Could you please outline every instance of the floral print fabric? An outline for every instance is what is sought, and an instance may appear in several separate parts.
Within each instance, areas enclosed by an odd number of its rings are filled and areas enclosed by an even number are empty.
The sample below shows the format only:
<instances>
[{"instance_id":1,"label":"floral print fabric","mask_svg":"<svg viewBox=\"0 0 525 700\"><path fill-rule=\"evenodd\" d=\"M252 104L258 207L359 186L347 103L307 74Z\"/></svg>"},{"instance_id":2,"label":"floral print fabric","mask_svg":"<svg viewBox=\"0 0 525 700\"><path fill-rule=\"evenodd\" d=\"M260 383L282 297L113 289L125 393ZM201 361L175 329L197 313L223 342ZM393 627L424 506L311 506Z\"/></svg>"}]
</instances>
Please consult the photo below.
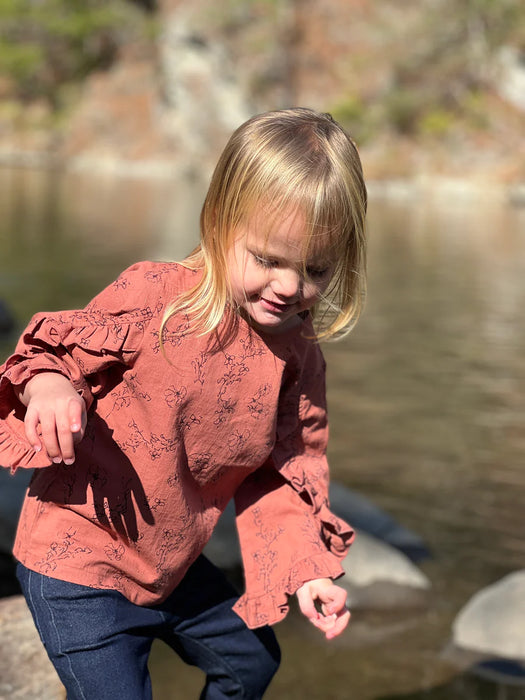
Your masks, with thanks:
<instances>
[{"instance_id":1,"label":"floral print fabric","mask_svg":"<svg viewBox=\"0 0 525 700\"><path fill-rule=\"evenodd\" d=\"M300 327L282 335L258 335L241 318L234 318L235 333L225 343L192 334L188 317L180 313L170 319L164 329L161 348L159 331L165 308L176 296L196 283L198 273L177 264L144 262L132 266L82 310L35 315L11 356L0 369L0 464L8 468L36 467L22 511L13 554L27 567L53 577L88 586L117 589L138 605L153 605L168 596L206 544L227 502L234 496L246 579L246 591L235 608L251 628L280 620L287 612L287 597L308 579L340 576L341 562L354 535L349 527L328 511L328 473L325 455L327 436L323 359L308 318ZM43 453L35 453L24 437L23 408L12 390L40 371L55 371L67 376L88 404L88 425L72 466L51 464Z\"/></svg>"}]
</instances>

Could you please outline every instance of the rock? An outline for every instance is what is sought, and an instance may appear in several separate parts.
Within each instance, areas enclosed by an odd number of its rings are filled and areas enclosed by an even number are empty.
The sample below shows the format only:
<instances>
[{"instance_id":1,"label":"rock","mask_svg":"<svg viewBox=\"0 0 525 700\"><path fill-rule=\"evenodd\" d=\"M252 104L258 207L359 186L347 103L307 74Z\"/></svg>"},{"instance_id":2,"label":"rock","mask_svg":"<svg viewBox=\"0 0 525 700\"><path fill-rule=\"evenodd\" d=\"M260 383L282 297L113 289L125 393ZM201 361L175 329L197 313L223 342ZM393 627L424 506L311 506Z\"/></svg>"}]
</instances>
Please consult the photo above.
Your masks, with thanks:
<instances>
[{"instance_id":1,"label":"rock","mask_svg":"<svg viewBox=\"0 0 525 700\"><path fill-rule=\"evenodd\" d=\"M203 553L217 566L225 570L233 570L242 566L240 547L235 522L235 510L233 501L230 501L220 518L210 540L204 549Z\"/></svg>"},{"instance_id":2,"label":"rock","mask_svg":"<svg viewBox=\"0 0 525 700\"><path fill-rule=\"evenodd\" d=\"M496 657L516 660L525 662L525 569L510 574L494 584L483 589L475 594L460 611L453 624L453 644L462 649L478 653L486 657Z\"/></svg>"},{"instance_id":3,"label":"rock","mask_svg":"<svg viewBox=\"0 0 525 700\"><path fill-rule=\"evenodd\" d=\"M0 600L0 700L65 700L66 693L49 659L41 642L23 596L14 596Z\"/></svg>"},{"instance_id":4,"label":"rock","mask_svg":"<svg viewBox=\"0 0 525 700\"><path fill-rule=\"evenodd\" d=\"M522 111L525 111L525 52L517 47L509 45L502 47L499 51L496 62L496 68L497 80L495 80L494 87L500 96Z\"/></svg>"},{"instance_id":5,"label":"rock","mask_svg":"<svg viewBox=\"0 0 525 700\"><path fill-rule=\"evenodd\" d=\"M338 583L348 591L348 604L351 609L366 608L381 609L397 607L418 607L428 603L428 593L431 586L429 579L403 553L384 542L362 531L357 531L355 541L343 563L345 575Z\"/></svg>"},{"instance_id":6,"label":"rock","mask_svg":"<svg viewBox=\"0 0 525 700\"><path fill-rule=\"evenodd\" d=\"M356 529L367 533L401 551L410 559L415 562L430 557L430 551L421 537L397 522L388 514L362 495L336 482L331 482L329 492L330 502L332 511L339 517L348 522Z\"/></svg>"},{"instance_id":7,"label":"rock","mask_svg":"<svg viewBox=\"0 0 525 700\"><path fill-rule=\"evenodd\" d=\"M525 207L525 183L516 183L509 186L508 191L508 198L510 205L517 208L521 207Z\"/></svg>"},{"instance_id":8,"label":"rock","mask_svg":"<svg viewBox=\"0 0 525 700\"><path fill-rule=\"evenodd\" d=\"M160 112L162 127L171 135L178 147L179 157L192 172L196 166L210 174L215 164L218 144L224 145L232 132L251 115L252 111L236 71L229 58L222 42L211 38L200 27L199 15L191 5L182 4L164 17L162 33L159 40L159 57L161 69L164 102Z\"/></svg>"},{"instance_id":9,"label":"rock","mask_svg":"<svg viewBox=\"0 0 525 700\"><path fill-rule=\"evenodd\" d=\"M459 612L453 624L452 640L444 652L444 657L461 669L501 685L525 685L525 570L519 570L476 593Z\"/></svg>"}]
</instances>

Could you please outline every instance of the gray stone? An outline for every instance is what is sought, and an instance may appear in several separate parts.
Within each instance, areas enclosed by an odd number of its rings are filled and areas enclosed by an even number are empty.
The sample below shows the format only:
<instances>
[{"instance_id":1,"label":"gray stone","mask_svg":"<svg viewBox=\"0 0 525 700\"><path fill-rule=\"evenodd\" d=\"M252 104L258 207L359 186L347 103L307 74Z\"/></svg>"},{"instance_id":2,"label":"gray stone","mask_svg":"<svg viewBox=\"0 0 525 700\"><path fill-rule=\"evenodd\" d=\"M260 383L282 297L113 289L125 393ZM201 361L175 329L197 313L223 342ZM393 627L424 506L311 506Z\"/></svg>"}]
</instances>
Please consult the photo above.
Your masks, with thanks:
<instances>
[{"instance_id":1,"label":"gray stone","mask_svg":"<svg viewBox=\"0 0 525 700\"><path fill-rule=\"evenodd\" d=\"M456 647L488 657L496 657L525 662L525 569L510 574L494 584L483 589L475 594L460 611L453 624L453 643Z\"/></svg>"},{"instance_id":2,"label":"gray stone","mask_svg":"<svg viewBox=\"0 0 525 700\"><path fill-rule=\"evenodd\" d=\"M348 591L348 604L351 609L372 608L410 607L423 605L428 602L428 595L431 585L426 575L401 552L388 544L362 531L358 531L349 553L343 561L345 576L337 582Z\"/></svg>"},{"instance_id":3,"label":"gray stone","mask_svg":"<svg viewBox=\"0 0 525 700\"><path fill-rule=\"evenodd\" d=\"M329 495L330 505L333 513L352 525L357 530L362 531L403 552L410 560L417 562L432 556L426 544L420 536L397 522L394 518L363 495L337 482L330 482Z\"/></svg>"},{"instance_id":4,"label":"gray stone","mask_svg":"<svg viewBox=\"0 0 525 700\"><path fill-rule=\"evenodd\" d=\"M40 640L24 598L20 596L13 596L0 600L0 700L65 700L66 694Z\"/></svg>"}]
</instances>

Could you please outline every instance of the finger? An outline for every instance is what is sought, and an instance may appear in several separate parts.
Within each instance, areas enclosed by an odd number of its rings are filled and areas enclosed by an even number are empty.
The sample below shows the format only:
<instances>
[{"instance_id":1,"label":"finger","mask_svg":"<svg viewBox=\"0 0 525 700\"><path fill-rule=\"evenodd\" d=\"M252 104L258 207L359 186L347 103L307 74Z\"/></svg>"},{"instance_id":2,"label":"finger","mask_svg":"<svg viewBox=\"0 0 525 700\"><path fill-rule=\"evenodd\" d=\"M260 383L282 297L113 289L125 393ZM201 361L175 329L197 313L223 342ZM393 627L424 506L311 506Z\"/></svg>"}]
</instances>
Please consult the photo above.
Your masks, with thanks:
<instances>
[{"instance_id":1,"label":"finger","mask_svg":"<svg viewBox=\"0 0 525 700\"><path fill-rule=\"evenodd\" d=\"M347 592L339 586L334 585L322 594L322 609L324 614L329 615L336 613L336 614L345 609L347 597Z\"/></svg>"},{"instance_id":2,"label":"finger","mask_svg":"<svg viewBox=\"0 0 525 700\"><path fill-rule=\"evenodd\" d=\"M26 438L36 452L41 451L42 445L37 430L37 428L39 423L38 412L28 407L25 414L24 423Z\"/></svg>"},{"instance_id":3,"label":"finger","mask_svg":"<svg viewBox=\"0 0 525 700\"><path fill-rule=\"evenodd\" d=\"M54 414L49 415L44 415L40 417L40 423L42 435L41 439L48 455L53 463L60 463L62 460L60 447L58 442L55 418Z\"/></svg>"},{"instance_id":4,"label":"finger","mask_svg":"<svg viewBox=\"0 0 525 700\"><path fill-rule=\"evenodd\" d=\"M57 417L56 430L60 453L61 461L68 465L73 463L75 459L73 435L71 431L69 416L66 414L65 416Z\"/></svg>"},{"instance_id":5,"label":"finger","mask_svg":"<svg viewBox=\"0 0 525 700\"><path fill-rule=\"evenodd\" d=\"M87 418L86 417L85 404L82 398L79 400L71 400L68 405L69 425L70 430L73 434L73 438L74 442L78 442L82 439L84 432Z\"/></svg>"},{"instance_id":6,"label":"finger","mask_svg":"<svg viewBox=\"0 0 525 700\"><path fill-rule=\"evenodd\" d=\"M332 639L341 634L346 628L350 620L351 615L349 610L346 609L343 613L336 617L331 627L325 632L326 639Z\"/></svg>"},{"instance_id":7,"label":"finger","mask_svg":"<svg viewBox=\"0 0 525 700\"><path fill-rule=\"evenodd\" d=\"M335 622L335 616L328 616L318 615L318 618L315 620L310 620L312 624L324 633L327 633L333 626Z\"/></svg>"}]
</instances>

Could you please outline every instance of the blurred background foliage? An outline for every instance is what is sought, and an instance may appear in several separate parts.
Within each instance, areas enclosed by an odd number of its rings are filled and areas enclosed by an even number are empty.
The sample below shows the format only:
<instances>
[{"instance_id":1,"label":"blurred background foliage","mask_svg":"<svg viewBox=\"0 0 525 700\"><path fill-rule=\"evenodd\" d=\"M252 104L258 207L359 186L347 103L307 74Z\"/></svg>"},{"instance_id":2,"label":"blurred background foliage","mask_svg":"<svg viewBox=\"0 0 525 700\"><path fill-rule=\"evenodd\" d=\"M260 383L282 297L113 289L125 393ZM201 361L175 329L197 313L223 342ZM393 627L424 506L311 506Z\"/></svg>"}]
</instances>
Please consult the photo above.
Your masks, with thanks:
<instances>
[{"instance_id":1,"label":"blurred background foliage","mask_svg":"<svg viewBox=\"0 0 525 700\"><path fill-rule=\"evenodd\" d=\"M42 98L48 100L54 109L61 109L66 88L82 80L93 71L106 69L115 61L122 46L135 40L154 39L155 24L151 17L155 4L146 0L44 0L0 0L0 74L8 84L11 94L26 101Z\"/></svg>"},{"instance_id":2,"label":"blurred background foliage","mask_svg":"<svg viewBox=\"0 0 525 700\"><path fill-rule=\"evenodd\" d=\"M329 111L348 128L360 145L385 153L390 143L447 146L446 161L465 144L474 155L480 147L512 154L523 123L524 97L518 105L502 94L502 52L511 48L513 71L522 70L525 62L525 15L522 0L335 0L195 0L191 4L181 0L0 0L0 128L8 139L19 129L44 128L59 142L71 114L86 95L83 87L90 76L109 74L112 67L125 65L132 52L147 54L152 76L143 83L159 96L149 113L158 115L165 108L166 76L161 55L175 14L184 21L191 15L185 49L206 52L219 81L234 83L251 113L300 103ZM397 169L409 160L397 157L395 151L385 158ZM108 84L106 103L124 96ZM103 110L99 101L91 109L101 124ZM129 72L128 84L138 91L136 73ZM144 124L128 141L145 138ZM224 66L210 48L223 48ZM379 176L389 176L389 166L379 166ZM135 107L126 104L120 112L128 114ZM105 133L114 129L108 116ZM195 103L196 109L207 110L206 104ZM221 110L228 112L227 96ZM392 140L387 146L379 138ZM512 173L522 170L515 164Z\"/></svg>"},{"instance_id":3,"label":"blurred background foliage","mask_svg":"<svg viewBox=\"0 0 525 700\"><path fill-rule=\"evenodd\" d=\"M522 0L408 0L398 3L387 0L322 0L225 0L209 12L207 21L219 29L233 56L252 67L249 83L251 96L258 108L265 109L275 98L276 84L280 86L280 99L283 104L316 103L316 96L323 95L326 107L350 130L361 144L365 144L386 128L403 137L441 139L455 129L485 130L492 127L490 115L496 105L489 102L498 82L499 58L502 48L510 46L525 61L525 17ZM502 116L496 107L495 121ZM338 85L335 93L331 81Z\"/></svg>"},{"instance_id":4,"label":"blurred background foliage","mask_svg":"<svg viewBox=\"0 0 525 700\"><path fill-rule=\"evenodd\" d=\"M405 43L391 45L390 63L391 77L379 103L376 98L366 100L355 94L345 95L334 107L334 113L342 122L352 126L358 138L364 142L387 122L398 134L442 137L461 121L473 129L488 127L488 114L484 94L489 92L496 78L494 64L499 50L506 45L515 46L522 53L525 49L525 14L520 0L452 0L426 1L424 9L410 26L410 35Z\"/></svg>"}]
</instances>

